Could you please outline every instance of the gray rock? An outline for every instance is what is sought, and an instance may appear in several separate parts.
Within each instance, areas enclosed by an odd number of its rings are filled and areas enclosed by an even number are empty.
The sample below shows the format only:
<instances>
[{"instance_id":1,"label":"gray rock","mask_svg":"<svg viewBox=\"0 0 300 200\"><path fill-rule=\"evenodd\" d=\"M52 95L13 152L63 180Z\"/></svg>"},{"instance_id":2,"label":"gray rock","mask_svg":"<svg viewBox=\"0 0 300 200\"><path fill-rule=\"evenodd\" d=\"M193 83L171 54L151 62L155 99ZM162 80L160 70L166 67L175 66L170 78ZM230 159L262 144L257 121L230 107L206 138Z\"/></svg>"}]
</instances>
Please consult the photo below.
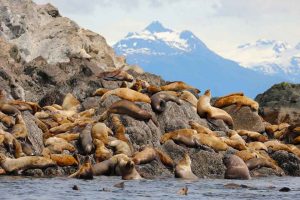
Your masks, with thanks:
<instances>
[{"instance_id":1,"label":"gray rock","mask_svg":"<svg viewBox=\"0 0 300 200\"><path fill-rule=\"evenodd\" d=\"M277 151L273 153L272 152L271 156L278 164L284 171L287 175L294 176L300 176L300 159L295 155L291 153L289 153L285 151Z\"/></svg>"},{"instance_id":2,"label":"gray rock","mask_svg":"<svg viewBox=\"0 0 300 200\"><path fill-rule=\"evenodd\" d=\"M260 132L261 133L265 131L265 127L262 118L256 112L252 111L250 107L246 106L241 107L238 111L236 108L236 105L232 105L224 108L223 109L231 115L233 119L234 124L233 127L234 130L244 129L245 130Z\"/></svg>"},{"instance_id":3,"label":"gray rock","mask_svg":"<svg viewBox=\"0 0 300 200\"><path fill-rule=\"evenodd\" d=\"M30 112L26 111L24 112L23 113L23 118L25 122L26 126L28 130L28 138L31 143L33 147L33 150L38 154L40 154L42 151L44 147L43 140L43 132L39 129L34 120L34 117Z\"/></svg>"},{"instance_id":4,"label":"gray rock","mask_svg":"<svg viewBox=\"0 0 300 200\"><path fill-rule=\"evenodd\" d=\"M154 160L153 161L147 164L141 165L136 165L136 168L139 173L142 177L147 179L160 178L167 178L174 177L174 174L163 165L160 161Z\"/></svg>"},{"instance_id":5,"label":"gray rock","mask_svg":"<svg viewBox=\"0 0 300 200\"><path fill-rule=\"evenodd\" d=\"M22 172L22 174L26 176L41 177L45 176L44 175L43 171L40 169L29 169Z\"/></svg>"}]
</instances>

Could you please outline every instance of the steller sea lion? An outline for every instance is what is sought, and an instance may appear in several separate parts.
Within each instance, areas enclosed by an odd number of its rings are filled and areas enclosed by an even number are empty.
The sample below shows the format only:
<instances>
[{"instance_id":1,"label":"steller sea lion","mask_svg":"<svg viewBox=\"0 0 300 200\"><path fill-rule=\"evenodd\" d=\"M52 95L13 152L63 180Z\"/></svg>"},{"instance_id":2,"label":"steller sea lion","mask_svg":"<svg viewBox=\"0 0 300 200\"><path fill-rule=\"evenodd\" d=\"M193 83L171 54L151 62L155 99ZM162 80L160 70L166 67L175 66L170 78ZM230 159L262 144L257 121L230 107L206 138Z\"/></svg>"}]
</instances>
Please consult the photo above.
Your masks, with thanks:
<instances>
[{"instance_id":1,"label":"steller sea lion","mask_svg":"<svg viewBox=\"0 0 300 200\"><path fill-rule=\"evenodd\" d=\"M182 100L175 96L169 94L163 91L161 92L159 92L151 96L151 106L154 111L160 113L164 111L166 107L166 103L169 101L172 101L180 105L182 104Z\"/></svg>"},{"instance_id":2,"label":"steller sea lion","mask_svg":"<svg viewBox=\"0 0 300 200\"><path fill-rule=\"evenodd\" d=\"M175 164L174 163L173 159L168 155L162 151L158 149L155 149L155 150L157 154L157 155L162 163L163 164L167 167L172 168L173 168Z\"/></svg>"},{"instance_id":3,"label":"steller sea lion","mask_svg":"<svg viewBox=\"0 0 300 200\"><path fill-rule=\"evenodd\" d=\"M107 144L108 142L108 137L109 135L113 135L113 133L110 128L107 127L106 124L99 122L95 124L94 124L91 131L92 131L92 138L95 139L101 140L104 144Z\"/></svg>"},{"instance_id":4,"label":"steller sea lion","mask_svg":"<svg viewBox=\"0 0 300 200\"><path fill-rule=\"evenodd\" d=\"M154 148L150 147L147 147L142 150L143 151L137 152L133 155L133 159L132 159L133 161L136 165L145 164L150 162L157 158L157 154Z\"/></svg>"},{"instance_id":5,"label":"steller sea lion","mask_svg":"<svg viewBox=\"0 0 300 200\"><path fill-rule=\"evenodd\" d=\"M227 169L226 168L225 175L225 179L251 179L248 167L247 166L243 160L239 157L235 155L226 155L224 158L224 163Z\"/></svg>"},{"instance_id":6,"label":"steller sea lion","mask_svg":"<svg viewBox=\"0 0 300 200\"><path fill-rule=\"evenodd\" d=\"M278 168L274 165L275 164L263 158L253 158L251 159L250 159L245 162L249 170L258 169L262 167L273 168L271 169L276 169Z\"/></svg>"},{"instance_id":7,"label":"steller sea lion","mask_svg":"<svg viewBox=\"0 0 300 200\"><path fill-rule=\"evenodd\" d=\"M86 155L84 162L84 164L80 166L79 167L78 171L70 175L69 178L75 178L88 180L92 180L93 178L93 173L91 161L89 157L87 156Z\"/></svg>"},{"instance_id":8,"label":"steller sea lion","mask_svg":"<svg viewBox=\"0 0 300 200\"><path fill-rule=\"evenodd\" d=\"M71 93L68 93L65 97L63 101L62 106L63 110L71 111L75 111L75 112L79 109L80 103Z\"/></svg>"},{"instance_id":9,"label":"steller sea lion","mask_svg":"<svg viewBox=\"0 0 300 200\"><path fill-rule=\"evenodd\" d=\"M261 150L268 151L268 149L264 143L260 142L249 142L251 143L247 143L248 148L254 150Z\"/></svg>"},{"instance_id":10,"label":"steller sea lion","mask_svg":"<svg viewBox=\"0 0 300 200\"><path fill-rule=\"evenodd\" d=\"M121 100L114 103L109 107L107 111L106 111L100 116L99 121L103 121L108 118L108 115L112 113L117 114L125 114L136 119L141 120L148 121L151 119L156 126L158 126L158 123L148 111L142 109L138 106L132 102L127 100Z\"/></svg>"},{"instance_id":11,"label":"steller sea lion","mask_svg":"<svg viewBox=\"0 0 300 200\"><path fill-rule=\"evenodd\" d=\"M27 156L34 156L35 154L34 150L33 150L32 146L25 142L21 142L22 150Z\"/></svg>"},{"instance_id":12,"label":"steller sea lion","mask_svg":"<svg viewBox=\"0 0 300 200\"><path fill-rule=\"evenodd\" d=\"M87 154L91 154L91 152L92 152L94 148L92 134L91 132L92 128L92 124L87 125L85 128L84 128L80 134L79 139L80 144L84 153Z\"/></svg>"},{"instance_id":13,"label":"steller sea lion","mask_svg":"<svg viewBox=\"0 0 300 200\"><path fill-rule=\"evenodd\" d=\"M25 156L25 155L23 151L21 143L16 139L13 140L14 150L14 154L15 158L17 158Z\"/></svg>"},{"instance_id":14,"label":"steller sea lion","mask_svg":"<svg viewBox=\"0 0 300 200\"><path fill-rule=\"evenodd\" d=\"M21 114L18 114L16 117L16 122L12 129L11 133L16 139L20 138L25 139L27 137L28 133L28 131L25 123Z\"/></svg>"},{"instance_id":15,"label":"steller sea lion","mask_svg":"<svg viewBox=\"0 0 300 200\"><path fill-rule=\"evenodd\" d=\"M277 140L269 140L271 141L264 142L265 146L268 148L272 149L273 151L277 151L281 150L286 151L290 153L293 153L288 145L284 144Z\"/></svg>"},{"instance_id":16,"label":"steller sea lion","mask_svg":"<svg viewBox=\"0 0 300 200\"><path fill-rule=\"evenodd\" d=\"M10 127L14 125L15 125L15 121L13 117L7 115L0 111L0 122L2 122L5 126Z\"/></svg>"},{"instance_id":17,"label":"steller sea lion","mask_svg":"<svg viewBox=\"0 0 300 200\"><path fill-rule=\"evenodd\" d=\"M234 140L229 138L221 137L219 138L224 142L229 146L230 146L235 149L240 150L246 150L247 148L245 144L245 142L242 142L238 140Z\"/></svg>"},{"instance_id":18,"label":"steller sea lion","mask_svg":"<svg viewBox=\"0 0 300 200\"><path fill-rule=\"evenodd\" d=\"M127 88L116 88L118 89L111 90L105 93L100 99L100 103L105 101L110 95L115 95L123 99L134 102L140 102L151 103L151 99L145 94L143 94L134 90Z\"/></svg>"},{"instance_id":19,"label":"steller sea lion","mask_svg":"<svg viewBox=\"0 0 300 200\"><path fill-rule=\"evenodd\" d=\"M190 92L186 90L183 91L179 93L179 98L190 103L195 109L195 110L197 109L197 105L198 99Z\"/></svg>"},{"instance_id":20,"label":"steller sea lion","mask_svg":"<svg viewBox=\"0 0 300 200\"><path fill-rule=\"evenodd\" d=\"M198 113L200 117L207 117L213 119L220 119L224 121L227 125L232 126L233 126L233 120L231 116L225 111L221 109L217 108L214 107L210 105L211 95L211 94L210 90L206 90L204 94L205 95L200 96L198 101L197 104L197 113Z\"/></svg>"},{"instance_id":21,"label":"steller sea lion","mask_svg":"<svg viewBox=\"0 0 300 200\"><path fill-rule=\"evenodd\" d=\"M98 88L93 94L93 96L101 96L105 94L106 92L110 91L110 89L104 88Z\"/></svg>"},{"instance_id":22,"label":"steller sea lion","mask_svg":"<svg viewBox=\"0 0 300 200\"><path fill-rule=\"evenodd\" d=\"M114 155L113 154L110 150L105 147L105 145L102 141L98 139L94 139L93 141L95 148L95 158L96 162L101 162L110 158Z\"/></svg>"},{"instance_id":23,"label":"steller sea lion","mask_svg":"<svg viewBox=\"0 0 300 200\"><path fill-rule=\"evenodd\" d=\"M51 152L52 153L61 153L65 150L72 152L76 151L76 149L73 145L69 143L65 140L61 138L54 137L50 137L45 141L45 145Z\"/></svg>"},{"instance_id":24,"label":"steller sea lion","mask_svg":"<svg viewBox=\"0 0 300 200\"><path fill-rule=\"evenodd\" d=\"M13 116L21 113L17 108L13 106L8 104L9 103L0 103L0 111L1 111L5 114L9 115L13 115Z\"/></svg>"},{"instance_id":25,"label":"steller sea lion","mask_svg":"<svg viewBox=\"0 0 300 200\"><path fill-rule=\"evenodd\" d=\"M175 168L175 177L178 178L194 180L196 180L199 178L192 172L191 167L191 160L188 154L186 152L181 160L179 161Z\"/></svg>"},{"instance_id":26,"label":"steller sea lion","mask_svg":"<svg viewBox=\"0 0 300 200\"><path fill-rule=\"evenodd\" d=\"M44 148L42 152L42 155L47 158L49 158L54 161L55 161L57 165L61 167L70 166L78 165L78 161L71 155L63 154L51 154L51 152L48 148Z\"/></svg>"},{"instance_id":27,"label":"steller sea lion","mask_svg":"<svg viewBox=\"0 0 300 200\"><path fill-rule=\"evenodd\" d=\"M118 166L119 168L120 174L123 180L137 180L142 179L142 178L138 172L137 171L135 167L134 161L130 160L126 162L119 162Z\"/></svg>"},{"instance_id":28,"label":"steller sea lion","mask_svg":"<svg viewBox=\"0 0 300 200\"><path fill-rule=\"evenodd\" d=\"M162 89L160 90L167 91L177 91L186 90L190 89L195 90L195 93L200 93L200 91L194 87L190 86L185 83L181 81L177 81L173 82L169 82L169 84L159 87Z\"/></svg>"},{"instance_id":29,"label":"steller sea lion","mask_svg":"<svg viewBox=\"0 0 300 200\"><path fill-rule=\"evenodd\" d=\"M20 170L40 168L44 168L52 166L55 166L56 164L54 161L48 158L36 156L28 156L22 157L15 159L7 158L4 154L0 153L0 166L8 173Z\"/></svg>"},{"instance_id":30,"label":"steller sea lion","mask_svg":"<svg viewBox=\"0 0 300 200\"><path fill-rule=\"evenodd\" d=\"M258 154L254 151L250 149L245 150L239 151L238 151L234 154L239 157L245 162L248 160L252 159L253 158L257 158L258 156Z\"/></svg>"},{"instance_id":31,"label":"steller sea lion","mask_svg":"<svg viewBox=\"0 0 300 200\"><path fill-rule=\"evenodd\" d=\"M101 78L108 81L123 81L132 82L134 80L133 76L129 74L125 71L123 70L125 66L122 67L117 69L116 70L103 72L97 75L97 77Z\"/></svg>"},{"instance_id":32,"label":"steller sea lion","mask_svg":"<svg viewBox=\"0 0 300 200\"><path fill-rule=\"evenodd\" d=\"M235 94L233 94L222 97L219 98L215 101L214 106L218 108L221 108L235 104L236 104L237 108L239 108L243 106L248 106L252 109L256 111L258 111L259 105L257 102L243 95L239 95L239 93Z\"/></svg>"},{"instance_id":33,"label":"steller sea lion","mask_svg":"<svg viewBox=\"0 0 300 200\"><path fill-rule=\"evenodd\" d=\"M77 126L79 124L75 123L69 122L71 123L60 124L62 125L56 126L54 127L49 130L51 133L56 134L63 133L71 130Z\"/></svg>"},{"instance_id":34,"label":"steller sea lion","mask_svg":"<svg viewBox=\"0 0 300 200\"><path fill-rule=\"evenodd\" d=\"M264 142L268 141L268 138L265 136L257 132L245 130L237 130L237 133L242 136L247 136L249 140L250 139L255 141Z\"/></svg>"},{"instance_id":35,"label":"steller sea lion","mask_svg":"<svg viewBox=\"0 0 300 200\"><path fill-rule=\"evenodd\" d=\"M76 140L80 139L79 138L80 133L63 133L55 135L55 137L64 139L65 140L68 142Z\"/></svg>"},{"instance_id":36,"label":"steller sea lion","mask_svg":"<svg viewBox=\"0 0 300 200\"><path fill-rule=\"evenodd\" d=\"M115 152L115 154L124 154L128 156L132 156L133 153L131 148L128 144L128 143L121 140L117 140L119 139L111 141L108 144L109 146L114 148Z\"/></svg>"},{"instance_id":37,"label":"steller sea lion","mask_svg":"<svg viewBox=\"0 0 300 200\"><path fill-rule=\"evenodd\" d=\"M208 128L194 121L189 121L189 125L190 125L192 129L196 130L198 133L202 133L210 135L217 136L217 134Z\"/></svg>"}]
</instances>

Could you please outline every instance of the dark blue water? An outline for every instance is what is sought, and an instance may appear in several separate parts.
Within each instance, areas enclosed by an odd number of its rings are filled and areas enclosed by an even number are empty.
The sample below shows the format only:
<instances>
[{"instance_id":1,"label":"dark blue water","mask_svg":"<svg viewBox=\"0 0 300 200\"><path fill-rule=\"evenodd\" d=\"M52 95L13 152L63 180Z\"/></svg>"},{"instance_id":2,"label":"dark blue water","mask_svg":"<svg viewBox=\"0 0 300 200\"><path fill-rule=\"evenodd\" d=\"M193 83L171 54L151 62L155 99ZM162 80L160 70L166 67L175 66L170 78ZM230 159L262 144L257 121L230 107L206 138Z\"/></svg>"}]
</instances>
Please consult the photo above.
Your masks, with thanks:
<instances>
[{"instance_id":1,"label":"dark blue water","mask_svg":"<svg viewBox=\"0 0 300 200\"><path fill-rule=\"evenodd\" d=\"M5 177L0 177L0 200L17 200L22 199L31 200L36 199L40 200L57 199L110 199L163 199L223 199L249 199L253 200L284 199L300 199L300 178L292 177L274 177L255 179L246 181L236 180L208 179L201 179L195 182L184 181L177 179L163 179L135 181L125 181L125 185L124 189L114 187L114 185L124 181L117 177L96 177L94 180L88 181L64 178L35 178L13 177ZM249 187L232 189L223 186L229 183L243 184ZM177 194L178 190L186 185L188 188L188 195L184 196ZM292 190L289 192L278 192L281 187L288 187ZM79 191L72 190L73 185L78 185Z\"/></svg>"}]
</instances>

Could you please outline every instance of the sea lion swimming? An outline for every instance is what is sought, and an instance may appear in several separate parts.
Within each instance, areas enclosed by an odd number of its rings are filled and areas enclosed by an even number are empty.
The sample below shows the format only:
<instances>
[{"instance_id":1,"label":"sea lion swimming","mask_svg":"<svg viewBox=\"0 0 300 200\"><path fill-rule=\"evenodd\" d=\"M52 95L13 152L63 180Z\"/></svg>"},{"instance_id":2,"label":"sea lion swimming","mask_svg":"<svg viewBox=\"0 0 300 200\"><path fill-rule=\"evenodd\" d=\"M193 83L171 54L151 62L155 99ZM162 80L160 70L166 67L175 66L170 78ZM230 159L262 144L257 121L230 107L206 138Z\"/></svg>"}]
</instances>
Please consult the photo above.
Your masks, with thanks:
<instances>
[{"instance_id":1,"label":"sea lion swimming","mask_svg":"<svg viewBox=\"0 0 300 200\"><path fill-rule=\"evenodd\" d=\"M107 119L108 115L112 113L117 114L125 114L136 119L141 120L148 121L151 119L156 126L158 126L158 123L148 111L142 109L138 106L132 102L127 100L121 100L114 103L109 107L107 111L106 111L100 116L99 121L105 121L103 120Z\"/></svg>"},{"instance_id":2,"label":"sea lion swimming","mask_svg":"<svg viewBox=\"0 0 300 200\"><path fill-rule=\"evenodd\" d=\"M204 94L205 95L200 96L198 101L197 104L197 113L198 113L200 117L207 117L213 119L220 119L224 121L227 125L232 126L233 124L233 120L231 116L225 111L221 109L217 108L214 107L210 105L211 95L211 94L210 90L206 90Z\"/></svg>"},{"instance_id":3,"label":"sea lion swimming","mask_svg":"<svg viewBox=\"0 0 300 200\"><path fill-rule=\"evenodd\" d=\"M116 88L118 89L111 90L105 93L100 99L100 103L105 101L110 95L115 95L123 99L134 102L141 102L150 103L151 101L151 99L145 94L143 94L134 90L127 88Z\"/></svg>"},{"instance_id":4,"label":"sea lion swimming","mask_svg":"<svg viewBox=\"0 0 300 200\"><path fill-rule=\"evenodd\" d=\"M5 171L10 173L15 171L28 169L35 168L44 168L52 166L55 166L56 164L54 161L48 158L36 156L28 156L22 157L15 159L7 158L4 154L0 153L0 165Z\"/></svg>"},{"instance_id":5,"label":"sea lion swimming","mask_svg":"<svg viewBox=\"0 0 300 200\"><path fill-rule=\"evenodd\" d=\"M175 177L178 178L193 180L197 180L199 178L192 172L191 167L191 160L188 154L186 152L181 160L179 161L175 168Z\"/></svg>"},{"instance_id":6,"label":"sea lion swimming","mask_svg":"<svg viewBox=\"0 0 300 200\"><path fill-rule=\"evenodd\" d=\"M160 113L164 111L166 107L166 103L169 101L172 101L180 105L182 104L182 100L175 96L169 94L165 92L159 92L151 96L151 106L154 111Z\"/></svg>"},{"instance_id":7,"label":"sea lion swimming","mask_svg":"<svg viewBox=\"0 0 300 200\"><path fill-rule=\"evenodd\" d=\"M226 179L251 179L248 167L247 166L243 160L239 157L235 155L226 155L224 158L224 163L226 167L225 176Z\"/></svg>"},{"instance_id":8,"label":"sea lion swimming","mask_svg":"<svg viewBox=\"0 0 300 200\"><path fill-rule=\"evenodd\" d=\"M237 94L232 94L222 97L219 98L215 101L214 106L218 108L221 108L235 104L239 108L243 106L248 106L252 109L256 111L258 111L259 105L257 102L243 95L240 95L243 93L235 93Z\"/></svg>"}]
</instances>

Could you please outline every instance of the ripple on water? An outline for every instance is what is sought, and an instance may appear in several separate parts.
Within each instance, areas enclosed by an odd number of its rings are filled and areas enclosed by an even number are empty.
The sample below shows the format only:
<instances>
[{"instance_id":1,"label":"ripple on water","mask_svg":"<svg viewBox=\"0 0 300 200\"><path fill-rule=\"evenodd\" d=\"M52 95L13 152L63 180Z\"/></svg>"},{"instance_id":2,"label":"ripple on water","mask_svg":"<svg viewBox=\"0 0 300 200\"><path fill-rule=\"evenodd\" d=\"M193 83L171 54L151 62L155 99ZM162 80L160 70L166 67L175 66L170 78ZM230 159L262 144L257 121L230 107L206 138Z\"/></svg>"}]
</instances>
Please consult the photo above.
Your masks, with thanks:
<instances>
[{"instance_id":1,"label":"ripple on water","mask_svg":"<svg viewBox=\"0 0 300 200\"><path fill-rule=\"evenodd\" d=\"M296 177L272 177L248 180L244 181L240 180L206 179L201 179L195 182L191 181L185 181L177 179L162 179L134 181L124 181L125 187L121 188L114 187L114 185L123 181L118 177L97 177L93 180L89 181L63 178L36 178L4 176L0 178L0 184L1 200L15 200L24 199L33 200L76 199L110 199L108 200L121 199L129 200L136 199L164 199L168 200L181 199L219 199L223 200L242 199L253 199L257 200L276 199L285 200L283 199L293 200L298 199L300 194L300 178ZM177 194L178 190L184 186L188 186L188 196L183 196ZM228 183L233 183L239 185L243 184L247 186L241 187L224 187ZM287 187L291 188L291 192L278 192L281 187ZM78 191L71 189L75 184L79 187Z\"/></svg>"}]
</instances>

